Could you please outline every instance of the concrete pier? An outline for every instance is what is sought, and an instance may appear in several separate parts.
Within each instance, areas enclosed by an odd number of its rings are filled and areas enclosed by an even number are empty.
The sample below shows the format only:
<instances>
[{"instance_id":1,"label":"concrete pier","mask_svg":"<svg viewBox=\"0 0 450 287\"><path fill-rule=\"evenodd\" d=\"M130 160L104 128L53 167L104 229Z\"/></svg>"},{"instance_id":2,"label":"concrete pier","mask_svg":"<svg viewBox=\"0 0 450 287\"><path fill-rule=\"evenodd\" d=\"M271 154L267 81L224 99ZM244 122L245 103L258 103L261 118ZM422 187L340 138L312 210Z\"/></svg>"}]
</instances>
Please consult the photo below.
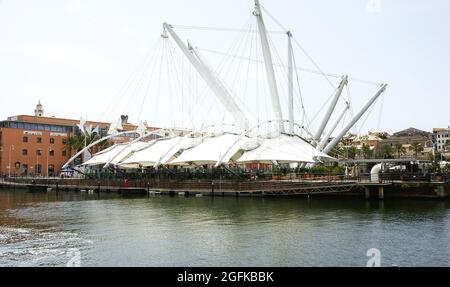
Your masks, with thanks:
<instances>
[{"instance_id":1,"label":"concrete pier","mask_svg":"<svg viewBox=\"0 0 450 287\"><path fill-rule=\"evenodd\" d=\"M407 182L403 181L393 182L377 182L344 180L340 181L311 181L299 180L295 181L280 180L246 181L239 182L233 181L222 181L212 187L210 182L206 180L167 181L163 182L130 182L130 186L125 187L121 181L96 181L79 179L73 180L60 180L20 179L16 181L3 181L1 185L6 188L45 192L49 189L60 191L72 191L76 192L92 190L96 192L113 192L125 195L146 195L150 194L175 195L182 193L186 196L195 196L199 194L206 196L266 197L296 196L309 198L333 196L361 198L382 200L388 198L434 198L439 199L448 198L450 194L450 182Z\"/></svg>"},{"instance_id":2,"label":"concrete pier","mask_svg":"<svg viewBox=\"0 0 450 287\"><path fill-rule=\"evenodd\" d=\"M379 186L378 189L378 198L380 199L384 199L384 186Z\"/></svg>"},{"instance_id":3,"label":"concrete pier","mask_svg":"<svg viewBox=\"0 0 450 287\"><path fill-rule=\"evenodd\" d=\"M365 192L365 197L366 199L370 199L370 188L368 187L366 187L364 188Z\"/></svg>"},{"instance_id":4,"label":"concrete pier","mask_svg":"<svg viewBox=\"0 0 450 287\"><path fill-rule=\"evenodd\" d=\"M360 186L364 188L364 194L366 199L370 199L371 198L373 193L377 194L377 198L381 200L385 198L385 187L389 187L392 186L392 183L384 183L372 182L362 183L364 182L357 184Z\"/></svg>"}]
</instances>

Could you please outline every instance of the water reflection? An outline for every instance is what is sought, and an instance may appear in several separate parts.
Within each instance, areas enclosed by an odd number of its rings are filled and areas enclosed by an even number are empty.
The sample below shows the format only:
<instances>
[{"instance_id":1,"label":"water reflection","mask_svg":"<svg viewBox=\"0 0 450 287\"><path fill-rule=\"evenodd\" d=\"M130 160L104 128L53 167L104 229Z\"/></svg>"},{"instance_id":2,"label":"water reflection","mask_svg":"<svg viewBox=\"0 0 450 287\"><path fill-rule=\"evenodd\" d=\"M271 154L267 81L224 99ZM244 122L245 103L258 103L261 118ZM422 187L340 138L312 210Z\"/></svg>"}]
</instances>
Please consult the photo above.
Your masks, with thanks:
<instances>
[{"instance_id":1,"label":"water reflection","mask_svg":"<svg viewBox=\"0 0 450 287\"><path fill-rule=\"evenodd\" d=\"M63 266L67 260L67 248L80 249L82 266L324 266L364 266L367 260L366 251L373 247L381 250L383 266L397 265L406 266L450 265L450 217L448 201L400 200L370 201L360 200L276 198L169 197L163 196L124 198L116 194L96 194L60 192L32 193L17 191L0 191L0 265Z\"/></svg>"}]
</instances>

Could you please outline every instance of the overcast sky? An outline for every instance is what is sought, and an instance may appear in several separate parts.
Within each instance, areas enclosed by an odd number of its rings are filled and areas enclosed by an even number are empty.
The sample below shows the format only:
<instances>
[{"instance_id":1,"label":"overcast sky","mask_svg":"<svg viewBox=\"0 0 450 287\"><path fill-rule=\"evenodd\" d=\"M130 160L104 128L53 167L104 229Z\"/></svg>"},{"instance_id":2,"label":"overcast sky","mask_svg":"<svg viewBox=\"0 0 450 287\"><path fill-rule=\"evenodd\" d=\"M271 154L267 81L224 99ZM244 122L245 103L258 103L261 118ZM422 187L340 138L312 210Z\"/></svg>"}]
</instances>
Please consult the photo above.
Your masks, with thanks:
<instances>
[{"instance_id":1,"label":"overcast sky","mask_svg":"<svg viewBox=\"0 0 450 287\"><path fill-rule=\"evenodd\" d=\"M74 118L85 117L91 120L111 120L121 114L108 114L105 109L140 63L161 33L163 22L189 25L240 28L250 16L253 8L252 0L167 0L161 1L39 0L0 0L0 118L21 114L32 114L37 101L41 99L47 116ZM394 132L411 126L426 130L436 127L450 126L450 0L372 0L262 0L262 5L287 27L323 70L338 74L348 74L352 77L386 83L389 85L383 100L382 113L375 111L361 132L378 129ZM376 91L371 87L366 95L354 94L355 104L361 106L367 98ZM170 113L161 113L157 119L143 116L151 124L163 124ZM316 94L304 94L316 111L321 106L315 101ZM197 41L206 46L211 38L198 36ZM329 95L319 96L322 103ZM381 122L376 118L382 114Z\"/></svg>"}]
</instances>

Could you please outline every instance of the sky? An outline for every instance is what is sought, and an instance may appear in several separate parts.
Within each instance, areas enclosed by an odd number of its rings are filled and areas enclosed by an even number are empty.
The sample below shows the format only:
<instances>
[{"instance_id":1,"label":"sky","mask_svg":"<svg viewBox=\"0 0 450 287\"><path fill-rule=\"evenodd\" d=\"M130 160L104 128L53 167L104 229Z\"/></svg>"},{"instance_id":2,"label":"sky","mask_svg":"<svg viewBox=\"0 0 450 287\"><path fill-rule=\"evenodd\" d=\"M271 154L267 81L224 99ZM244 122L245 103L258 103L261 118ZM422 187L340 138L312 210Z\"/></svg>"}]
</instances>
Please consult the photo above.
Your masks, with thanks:
<instances>
[{"instance_id":1,"label":"sky","mask_svg":"<svg viewBox=\"0 0 450 287\"><path fill-rule=\"evenodd\" d=\"M154 43L160 40L163 22L181 25L240 28L252 17L253 4L252 0L229 0L225 1L207 0L167 0L161 1L125 0L66 0L0 0L0 120L18 114L32 114L37 101L42 101L47 116L108 121L114 120L122 113L130 114L131 120L145 119L149 125L169 125L176 118L179 126L187 119L173 115L187 110L194 115L206 110L215 115L222 114L205 106L219 106L212 94L196 99L181 93L172 97L157 91L157 85L148 84L149 97L133 97L133 91L121 94L126 81L155 49ZM368 80L378 83L388 83L388 88L366 121L360 120L359 132L378 130L393 132L410 127L426 130L450 126L450 16L450 1L446 0L261 0L262 5L280 22L291 31L296 39L323 71L340 75L348 74L350 78ZM299 74L302 94L310 118L318 114L313 124L317 127L325 103L331 91L326 81L319 82L311 76ZM229 51L234 38L202 31L179 30L183 39L195 40L197 46L218 51ZM350 81L349 86L355 112L378 90L376 86ZM295 61L300 67L315 68L303 53ZM157 78L157 69L143 73L144 88L147 78ZM269 17L265 15L268 30L281 30ZM221 61L204 52L213 67ZM251 106L256 99L249 95L244 104ZM283 40L279 40L279 49L284 59ZM265 107L252 113L267 112ZM260 105L270 105L266 99ZM254 94L255 90L250 89L248 94ZM334 86L340 82L332 79ZM285 106L285 98L280 101Z\"/></svg>"}]
</instances>

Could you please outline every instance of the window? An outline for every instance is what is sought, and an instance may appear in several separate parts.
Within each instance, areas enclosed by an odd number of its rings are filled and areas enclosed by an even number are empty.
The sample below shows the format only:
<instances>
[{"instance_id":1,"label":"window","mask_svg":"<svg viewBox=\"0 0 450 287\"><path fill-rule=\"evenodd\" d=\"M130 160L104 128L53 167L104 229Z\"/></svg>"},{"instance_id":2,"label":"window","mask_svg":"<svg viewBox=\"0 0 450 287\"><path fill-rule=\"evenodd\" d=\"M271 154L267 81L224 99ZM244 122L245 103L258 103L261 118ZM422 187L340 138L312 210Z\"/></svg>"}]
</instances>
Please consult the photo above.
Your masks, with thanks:
<instances>
[{"instance_id":1,"label":"window","mask_svg":"<svg viewBox=\"0 0 450 287\"><path fill-rule=\"evenodd\" d=\"M23 149L22 152L23 157L24 156L28 155L28 153L27 149Z\"/></svg>"},{"instance_id":2,"label":"window","mask_svg":"<svg viewBox=\"0 0 450 287\"><path fill-rule=\"evenodd\" d=\"M37 143L42 143L42 138L40 137L37 138Z\"/></svg>"},{"instance_id":3,"label":"window","mask_svg":"<svg viewBox=\"0 0 450 287\"><path fill-rule=\"evenodd\" d=\"M53 158L54 154L54 150L50 150L49 152L49 156L52 156Z\"/></svg>"},{"instance_id":4,"label":"window","mask_svg":"<svg viewBox=\"0 0 450 287\"><path fill-rule=\"evenodd\" d=\"M50 164L48 167L48 175L53 176L54 176L55 170L55 168L53 164Z\"/></svg>"},{"instance_id":5,"label":"window","mask_svg":"<svg viewBox=\"0 0 450 287\"><path fill-rule=\"evenodd\" d=\"M42 154L42 152L39 148L37 151L36 149L36 154L37 156L41 156Z\"/></svg>"},{"instance_id":6,"label":"window","mask_svg":"<svg viewBox=\"0 0 450 287\"><path fill-rule=\"evenodd\" d=\"M54 144L55 140L54 138L50 138L50 144Z\"/></svg>"},{"instance_id":7,"label":"window","mask_svg":"<svg viewBox=\"0 0 450 287\"><path fill-rule=\"evenodd\" d=\"M28 137L24 136L23 138L23 142L26 143L28 142Z\"/></svg>"},{"instance_id":8,"label":"window","mask_svg":"<svg viewBox=\"0 0 450 287\"><path fill-rule=\"evenodd\" d=\"M36 166L35 164L35 173L36 175L41 174L42 168L41 164L37 164Z\"/></svg>"},{"instance_id":9,"label":"window","mask_svg":"<svg viewBox=\"0 0 450 287\"><path fill-rule=\"evenodd\" d=\"M21 170L22 176L26 176L28 173L28 165L26 164L22 164L22 172Z\"/></svg>"},{"instance_id":10,"label":"window","mask_svg":"<svg viewBox=\"0 0 450 287\"><path fill-rule=\"evenodd\" d=\"M62 156L64 157L67 156L67 153L64 149L62 152Z\"/></svg>"},{"instance_id":11,"label":"window","mask_svg":"<svg viewBox=\"0 0 450 287\"><path fill-rule=\"evenodd\" d=\"M62 144L65 145L67 144L67 139L65 138L62 139Z\"/></svg>"}]
</instances>

